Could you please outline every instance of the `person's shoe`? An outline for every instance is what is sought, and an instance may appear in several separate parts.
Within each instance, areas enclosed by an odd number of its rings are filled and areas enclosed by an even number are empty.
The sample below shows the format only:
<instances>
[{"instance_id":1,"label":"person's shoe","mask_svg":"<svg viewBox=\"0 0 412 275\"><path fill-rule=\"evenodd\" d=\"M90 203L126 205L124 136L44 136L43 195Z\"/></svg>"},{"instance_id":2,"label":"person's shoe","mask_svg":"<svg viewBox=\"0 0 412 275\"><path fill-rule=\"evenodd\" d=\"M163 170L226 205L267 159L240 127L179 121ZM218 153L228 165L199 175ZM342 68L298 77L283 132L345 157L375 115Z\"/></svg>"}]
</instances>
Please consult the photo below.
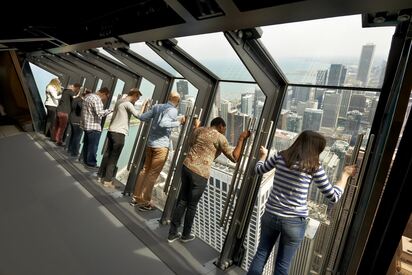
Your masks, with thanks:
<instances>
[{"instance_id":1,"label":"person's shoe","mask_svg":"<svg viewBox=\"0 0 412 275\"><path fill-rule=\"evenodd\" d=\"M181 233L179 232L175 234L170 234L170 232L167 239L169 243L172 243L180 238L181 238Z\"/></svg>"},{"instance_id":2,"label":"person's shoe","mask_svg":"<svg viewBox=\"0 0 412 275\"><path fill-rule=\"evenodd\" d=\"M131 201L129 204L134 207L139 205L139 204L133 197Z\"/></svg>"},{"instance_id":3,"label":"person's shoe","mask_svg":"<svg viewBox=\"0 0 412 275\"><path fill-rule=\"evenodd\" d=\"M111 182L113 181L104 181L103 186L109 188L115 189L117 187Z\"/></svg>"},{"instance_id":4,"label":"person's shoe","mask_svg":"<svg viewBox=\"0 0 412 275\"><path fill-rule=\"evenodd\" d=\"M195 235L193 234L189 234L189 236L182 236L180 239L181 242L186 243L194 240L195 239Z\"/></svg>"},{"instance_id":5,"label":"person's shoe","mask_svg":"<svg viewBox=\"0 0 412 275\"><path fill-rule=\"evenodd\" d=\"M155 209L155 207L150 204L145 204L140 206L139 205L139 210L144 212L146 211L150 211Z\"/></svg>"}]
</instances>

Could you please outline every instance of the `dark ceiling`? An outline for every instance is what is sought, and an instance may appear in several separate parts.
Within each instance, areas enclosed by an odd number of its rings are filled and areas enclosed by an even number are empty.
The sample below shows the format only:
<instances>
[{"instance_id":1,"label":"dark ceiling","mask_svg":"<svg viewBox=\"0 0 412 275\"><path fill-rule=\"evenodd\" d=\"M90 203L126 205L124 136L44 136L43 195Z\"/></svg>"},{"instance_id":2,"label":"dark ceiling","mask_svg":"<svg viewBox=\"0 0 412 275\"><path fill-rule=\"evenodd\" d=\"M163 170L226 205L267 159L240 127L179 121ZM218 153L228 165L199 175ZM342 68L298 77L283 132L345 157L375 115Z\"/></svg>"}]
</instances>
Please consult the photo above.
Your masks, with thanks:
<instances>
[{"instance_id":1,"label":"dark ceiling","mask_svg":"<svg viewBox=\"0 0 412 275\"><path fill-rule=\"evenodd\" d=\"M267 25L346 15L362 13L364 17L364 26L392 25L396 24L400 13L411 14L412 1L396 0L372 0L368 1L356 0L337 1L323 0L294 0L290 1L284 0L275 1L271 0L252 1L248 0L137 0L133 1L119 0L98 4L85 1L73 0L68 2L61 1L44 3L33 1L29 2L9 1L6 5L2 5L3 15L0 19L0 51L15 49L21 52L33 52L47 49L52 52L64 52L80 49L95 48L119 41L133 42L148 41L204 33L253 27ZM11 15L13 19L5 18L5 13Z\"/></svg>"}]
</instances>

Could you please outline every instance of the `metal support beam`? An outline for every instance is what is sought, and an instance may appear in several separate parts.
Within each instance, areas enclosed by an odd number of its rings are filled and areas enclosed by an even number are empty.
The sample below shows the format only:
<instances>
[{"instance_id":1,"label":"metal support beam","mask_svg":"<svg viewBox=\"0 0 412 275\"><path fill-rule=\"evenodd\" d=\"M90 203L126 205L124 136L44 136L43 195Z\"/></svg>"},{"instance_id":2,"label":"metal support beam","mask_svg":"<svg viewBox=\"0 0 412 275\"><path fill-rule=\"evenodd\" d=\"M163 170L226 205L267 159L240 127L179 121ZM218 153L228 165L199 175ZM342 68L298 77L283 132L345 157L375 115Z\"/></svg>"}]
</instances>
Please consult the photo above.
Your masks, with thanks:
<instances>
[{"instance_id":1,"label":"metal support beam","mask_svg":"<svg viewBox=\"0 0 412 275\"><path fill-rule=\"evenodd\" d=\"M80 53L88 62L100 67L107 71L109 71L124 82L125 84L123 89L123 93L127 93L131 89L139 86L141 81L141 77L133 72L128 68L126 66L122 65L117 62L113 62L110 58L102 54L95 50L91 50Z\"/></svg>"},{"instance_id":2,"label":"metal support beam","mask_svg":"<svg viewBox=\"0 0 412 275\"><path fill-rule=\"evenodd\" d=\"M253 208L259 189L261 177L254 174L254 165L258 156L258 152L261 145L270 147L270 143L269 138L274 136L275 128L271 122L272 121L276 122L280 114L283 98L287 88L287 81L280 69L261 43L256 36L243 35L246 33L259 34L261 29L249 29L235 32L224 32L225 36L243 63L249 71L263 92L266 96L266 100L252 145L248 161L240 188L233 214L222 250L216 264L220 269L226 269L234 263L240 266L242 262L243 256L245 250L243 244L253 210Z\"/></svg>"},{"instance_id":3,"label":"metal support beam","mask_svg":"<svg viewBox=\"0 0 412 275\"><path fill-rule=\"evenodd\" d=\"M205 67L191 57L191 56L178 46L176 40L164 40L160 41L150 42L145 43L151 48L168 63L187 80L198 89L198 91L195 103L195 115L200 115L202 110L207 112L212 109L218 82L218 77L211 72ZM187 141L192 129L188 129L188 134L186 134L181 142L181 147L177 151L183 152L171 166L169 173L174 173L167 179L171 181L164 183L170 186L166 202L160 223L165 224L170 222L172 214L180 188L180 175L183 162L188 146L188 142ZM207 119L202 119L203 121L207 121Z\"/></svg>"},{"instance_id":4,"label":"metal support beam","mask_svg":"<svg viewBox=\"0 0 412 275\"><path fill-rule=\"evenodd\" d=\"M155 102L164 102L173 85L173 76L136 53L127 48L118 48L114 49L110 48L103 48L108 52L138 74L146 79L150 82L155 85L155 89L151 99ZM135 141L132 161L131 162L129 175L126 186L123 192L124 195L132 193L134 189L137 177L137 176L143 165L143 159L145 154L145 150L150 123L144 123L143 127L138 132Z\"/></svg>"}]
</instances>

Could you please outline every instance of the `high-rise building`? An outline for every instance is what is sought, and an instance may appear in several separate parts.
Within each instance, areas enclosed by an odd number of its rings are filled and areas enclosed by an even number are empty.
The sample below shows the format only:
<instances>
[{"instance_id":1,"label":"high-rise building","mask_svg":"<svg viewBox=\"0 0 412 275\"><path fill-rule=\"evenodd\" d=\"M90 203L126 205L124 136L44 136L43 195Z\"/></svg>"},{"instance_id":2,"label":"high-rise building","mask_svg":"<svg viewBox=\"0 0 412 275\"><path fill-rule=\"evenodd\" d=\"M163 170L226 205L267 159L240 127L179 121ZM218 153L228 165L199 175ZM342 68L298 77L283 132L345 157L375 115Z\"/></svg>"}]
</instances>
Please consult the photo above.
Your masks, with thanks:
<instances>
[{"instance_id":1,"label":"high-rise building","mask_svg":"<svg viewBox=\"0 0 412 275\"><path fill-rule=\"evenodd\" d=\"M185 115L189 107L191 112L195 102L195 98L193 97L186 96L184 100L183 98L180 102L178 106L178 111L180 115Z\"/></svg>"},{"instance_id":2,"label":"high-rise building","mask_svg":"<svg viewBox=\"0 0 412 275\"><path fill-rule=\"evenodd\" d=\"M224 228L219 226L219 223L233 176L233 169L227 166L221 165L215 162L211 170L211 175L209 179L209 183L198 205L197 211L193 227L193 233L218 251L222 249L225 238L227 232ZM263 214L265 208L265 204L269 194L272 184L273 177L270 172L262 180L255 204L251 219L249 225L244 243L245 249L245 256L242 265L244 269L248 268L252 260L258 245L260 237L260 229L261 227L260 218Z\"/></svg>"},{"instance_id":3,"label":"high-rise building","mask_svg":"<svg viewBox=\"0 0 412 275\"><path fill-rule=\"evenodd\" d=\"M358 110L358 111L362 113L365 111L366 105L366 96L362 94L352 94L349 105L348 111Z\"/></svg>"},{"instance_id":4,"label":"high-rise building","mask_svg":"<svg viewBox=\"0 0 412 275\"><path fill-rule=\"evenodd\" d=\"M363 85L367 85L368 84L370 69L371 71L371 66L373 59L374 54L375 46L374 44L365 44L367 45L363 45L361 54L358 67L357 80L359 80Z\"/></svg>"},{"instance_id":5,"label":"high-rise building","mask_svg":"<svg viewBox=\"0 0 412 275\"><path fill-rule=\"evenodd\" d=\"M324 115L324 114L323 110L307 108L304 112L302 130L306 130L319 131L320 127L321 127Z\"/></svg>"},{"instance_id":6,"label":"high-rise building","mask_svg":"<svg viewBox=\"0 0 412 275\"><path fill-rule=\"evenodd\" d=\"M295 98L297 101L301 101L304 102L309 100L310 99L311 87L293 87Z\"/></svg>"},{"instance_id":7,"label":"high-rise building","mask_svg":"<svg viewBox=\"0 0 412 275\"><path fill-rule=\"evenodd\" d=\"M180 94L181 98L181 99L185 99L185 97L189 94L188 81L184 80L180 80L176 82L177 92Z\"/></svg>"},{"instance_id":8,"label":"high-rise building","mask_svg":"<svg viewBox=\"0 0 412 275\"><path fill-rule=\"evenodd\" d=\"M226 100L222 100L221 103L220 113L220 117L222 117L227 124L228 118L228 112L232 109L231 102Z\"/></svg>"},{"instance_id":9,"label":"high-rise building","mask_svg":"<svg viewBox=\"0 0 412 275\"><path fill-rule=\"evenodd\" d=\"M346 76L347 70L345 66L341 64L331 64L330 67L328 77L327 85L336 86L341 86L344 84Z\"/></svg>"},{"instance_id":10,"label":"high-rise building","mask_svg":"<svg viewBox=\"0 0 412 275\"><path fill-rule=\"evenodd\" d=\"M352 91L350 90L340 90L339 92L341 95L341 102L339 110L339 117L343 117L342 118L346 117L346 115L348 111L349 106L352 95Z\"/></svg>"},{"instance_id":11,"label":"high-rise building","mask_svg":"<svg viewBox=\"0 0 412 275\"><path fill-rule=\"evenodd\" d=\"M246 114L247 115L252 116L253 112L253 105L254 95L249 93L245 94L242 94L241 97L241 110L240 110L242 114Z\"/></svg>"},{"instance_id":12,"label":"high-rise building","mask_svg":"<svg viewBox=\"0 0 412 275\"><path fill-rule=\"evenodd\" d=\"M260 88L256 87L255 90L253 102L253 116L258 119L260 117L266 97Z\"/></svg>"},{"instance_id":13,"label":"high-rise building","mask_svg":"<svg viewBox=\"0 0 412 275\"><path fill-rule=\"evenodd\" d=\"M306 108L317 109L318 103L316 101L312 101L310 100L308 101L302 102L300 101L296 102L296 113L301 116L303 116L304 112Z\"/></svg>"},{"instance_id":14,"label":"high-rise building","mask_svg":"<svg viewBox=\"0 0 412 275\"><path fill-rule=\"evenodd\" d=\"M303 116L291 112L287 114L286 119L286 130L292 132L299 133L302 131L303 121Z\"/></svg>"},{"instance_id":15,"label":"high-rise building","mask_svg":"<svg viewBox=\"0 0 412 275\"><path fill-rule=\"evenodd\" d=\"M341 94L338 94L333 91L331 92L326 91L324 96L323 109L323 117L321 126L323 127L334 128L337 126L337 122L338 116L340 110L341 98Z\"/></svg>"},{"instance_id":16,"label":"high-rise building","mask_svg":"<svg viewBox=\"0 0 412 275\"><path fill-rule=\"evenodd\" d=\"M328 72L327 70L319 70L317 71L316 80L316 85L326 85L327 78Z\"/></svg>"},{"instance_id":17,"label":"high-rise building","mask_svg":"<svg viewBox=\"0 0 412 275\"><path fill-rule=\"evenodd\" d=\"M386 61L382 61L380 68L379 78L378 83L378 87L382 87L384 80L386 69L387 62Z\"/></svg>"}]
</instances>

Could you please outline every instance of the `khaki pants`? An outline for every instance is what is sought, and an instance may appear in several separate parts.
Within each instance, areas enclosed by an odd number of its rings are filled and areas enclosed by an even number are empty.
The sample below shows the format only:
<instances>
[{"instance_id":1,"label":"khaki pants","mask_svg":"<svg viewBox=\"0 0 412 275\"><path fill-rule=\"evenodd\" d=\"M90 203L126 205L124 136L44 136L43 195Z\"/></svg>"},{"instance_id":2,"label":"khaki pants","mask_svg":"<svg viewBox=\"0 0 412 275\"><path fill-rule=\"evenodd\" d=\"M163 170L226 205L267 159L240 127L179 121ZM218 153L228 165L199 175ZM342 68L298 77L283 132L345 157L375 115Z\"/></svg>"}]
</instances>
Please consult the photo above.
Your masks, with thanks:
<instances>
[{"instance_id":1,"label":"khaki pants","mask_svg":"<svg viewBox=\"0 0 412 275\"><path fill-rule=\"evenodd\" d=\"M137 179L133 195L133 198L140 204L146 204L150 203L152 195L152 191L155 183L167 159L168 153L168 148L156 148L146 147L146 156L144 166L140 172Z\"/></svg>"}]
</instances>

